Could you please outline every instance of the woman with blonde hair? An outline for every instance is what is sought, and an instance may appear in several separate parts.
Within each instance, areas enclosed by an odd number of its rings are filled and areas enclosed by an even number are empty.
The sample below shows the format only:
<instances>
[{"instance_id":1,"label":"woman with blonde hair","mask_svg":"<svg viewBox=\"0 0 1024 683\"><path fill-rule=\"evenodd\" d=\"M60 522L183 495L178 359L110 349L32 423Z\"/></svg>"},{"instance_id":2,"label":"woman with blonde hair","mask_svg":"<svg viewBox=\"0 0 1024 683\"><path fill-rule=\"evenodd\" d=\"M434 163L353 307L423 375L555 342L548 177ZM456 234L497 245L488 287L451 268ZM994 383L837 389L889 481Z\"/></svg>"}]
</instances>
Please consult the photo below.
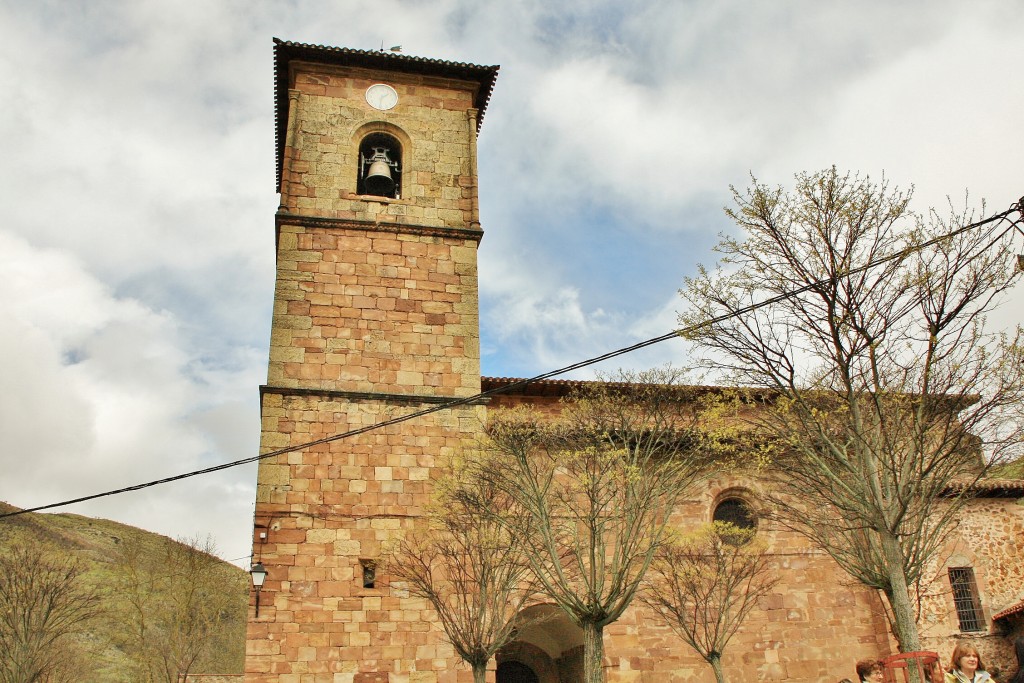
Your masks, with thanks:
<instances>
[{"instance_id":1,"label":"woman with blonde hair","mask_svg":"<svg viewBox=\"0 0 1024 683\"><path fill-rule=\"evenodd\" d=\"M884 679L884 671L883 661L876 659L866 659L856 662L855 668L858 678L861 683L881 683Z\"/></svg>"},{"instance_id":2,"label":"woman with blonde hair","mask_svg":"<svg viewBox=\"0 0 1024 683\"><path fill-rule=\"evenodd\" d=\"M954 648L951 658L950 666L945 675L945 683L985 683L993 680L990 674L986 671L978 650L972 644L958 643Z\"/></svg>"}]
</instances>

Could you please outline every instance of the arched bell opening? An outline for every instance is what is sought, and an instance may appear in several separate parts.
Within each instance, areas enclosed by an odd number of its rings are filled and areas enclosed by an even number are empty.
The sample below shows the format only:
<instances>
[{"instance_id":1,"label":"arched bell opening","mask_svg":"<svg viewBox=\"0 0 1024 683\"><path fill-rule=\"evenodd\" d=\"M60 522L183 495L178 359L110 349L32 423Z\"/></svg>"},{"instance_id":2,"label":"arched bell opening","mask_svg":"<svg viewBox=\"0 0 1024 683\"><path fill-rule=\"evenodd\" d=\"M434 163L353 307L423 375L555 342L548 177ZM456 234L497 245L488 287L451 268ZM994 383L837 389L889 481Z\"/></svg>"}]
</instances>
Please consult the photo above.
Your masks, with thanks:
<instances>
[{"instance_id":1,"label":"arched bell opening","mask_svg":"<svg viewBox=\"0 0 1024 683\"><path fill-rule=\"evenodd\" d=\"M582 680L583 648L583 632L558 607L549 604L531 606L520 613L521 625L514 640L496 654L496 683L574 683Z\"/></svg>"},{"instance_id":2,"label":"arched bell opening","mask_svg":"<svg viewBox=\"0 0 1024 683\"><path fill-rule=\"evenodd\" d=\"M357 189L358 194L384 197L396 199L401 197L402 157L402 147L397 139L385 133L370 133L362 139L359 149L359 163Z\"/></svg>"}]
</instances>

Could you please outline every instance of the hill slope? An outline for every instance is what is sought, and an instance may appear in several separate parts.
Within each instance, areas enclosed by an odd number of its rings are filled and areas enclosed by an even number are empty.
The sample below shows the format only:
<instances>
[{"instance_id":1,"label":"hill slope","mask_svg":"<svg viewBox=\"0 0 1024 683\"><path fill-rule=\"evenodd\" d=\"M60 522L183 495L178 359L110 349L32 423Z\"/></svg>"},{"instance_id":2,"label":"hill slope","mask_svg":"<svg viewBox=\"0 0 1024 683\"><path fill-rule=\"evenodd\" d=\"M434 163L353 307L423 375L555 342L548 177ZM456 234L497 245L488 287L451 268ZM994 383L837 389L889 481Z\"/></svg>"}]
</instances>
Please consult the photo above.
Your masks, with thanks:
<instances>
[{"instance_id":1,"label":"hill slope","mask_svg":"<svg viewBox=\"0 0 1024 683\"><path fill-rule=\"evenodd\" d=\"M0 555L6 555L15 544L36 548L58 556L72 556L84 566L83 584L96 588L102 598L102 613L77 642L88 661L81 663L82 680L100 683L136 683L144 670L159 669L159 680L175 680L180 661L193 661L189 673L242 673L249 578L245 571L196 548L204 549L205 543L196 541L182 543L154 533L112 521L71 514L26 514L0 519ZM0 501L0 514L18 510Z\"/></svg>"}]
</instances>

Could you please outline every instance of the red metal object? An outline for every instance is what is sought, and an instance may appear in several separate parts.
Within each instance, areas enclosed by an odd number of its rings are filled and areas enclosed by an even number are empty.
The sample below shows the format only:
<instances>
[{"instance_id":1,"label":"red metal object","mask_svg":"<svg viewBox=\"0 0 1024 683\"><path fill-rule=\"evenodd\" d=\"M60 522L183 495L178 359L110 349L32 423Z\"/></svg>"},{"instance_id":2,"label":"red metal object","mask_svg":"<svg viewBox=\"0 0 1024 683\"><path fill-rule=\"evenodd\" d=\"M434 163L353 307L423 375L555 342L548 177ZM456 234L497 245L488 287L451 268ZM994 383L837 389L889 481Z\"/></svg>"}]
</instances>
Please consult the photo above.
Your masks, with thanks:
<instances>
[{"instance_id":1,"label":"red metal object","mask_svg":"<svg viewBox=\"0 0 1024 683\"><path fill-rule=\"evenodd\" d=\"M939 663L939 655L931 651L916 651L891 655L882 659L885 683L942 683L941 673L936 673L935 665ZM913 679L909 671L916 670L919 675ZM939 676L933 679L933 673Z\"/></svg>"}]
</instances>

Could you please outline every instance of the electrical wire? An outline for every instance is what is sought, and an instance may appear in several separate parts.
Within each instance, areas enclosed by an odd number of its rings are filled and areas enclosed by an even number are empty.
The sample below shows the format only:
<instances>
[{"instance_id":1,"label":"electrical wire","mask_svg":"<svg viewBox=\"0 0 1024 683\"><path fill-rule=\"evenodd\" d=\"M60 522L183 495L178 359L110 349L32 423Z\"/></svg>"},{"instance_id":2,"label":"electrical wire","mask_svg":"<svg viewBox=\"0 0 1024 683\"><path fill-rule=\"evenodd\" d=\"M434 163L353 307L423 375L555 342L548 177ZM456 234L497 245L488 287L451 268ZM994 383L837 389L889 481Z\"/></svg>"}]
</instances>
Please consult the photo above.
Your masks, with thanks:
<instances>
[{"instance_id":1,"label":"electrical wire","mask_svg":"<svg viewBox=\"0 0 1024 683\"><path fill-rule=\"evenodd\" d=\"M566 366L469 396L448 401L400 416L316 440L285 447L254 456L143 483L45 505L0 514L0 519L74 504L140 490L197 476L208 474L348 438L395 425L434 413L478 402L495 395L512 391L536 382L552 378L676 338L799 295L841 277L848 277L892 261L905 258L911 254L970 230L1006 219L1014 212L1021 214L999 237L1003 237L1012 230L1021 230L1020 222L1024 215L1024 197L1004 212L970 224L849 270L838 276L819 280L723 314L697 324L684 327L656 337Z\"/></svg>"}]
</instances>

